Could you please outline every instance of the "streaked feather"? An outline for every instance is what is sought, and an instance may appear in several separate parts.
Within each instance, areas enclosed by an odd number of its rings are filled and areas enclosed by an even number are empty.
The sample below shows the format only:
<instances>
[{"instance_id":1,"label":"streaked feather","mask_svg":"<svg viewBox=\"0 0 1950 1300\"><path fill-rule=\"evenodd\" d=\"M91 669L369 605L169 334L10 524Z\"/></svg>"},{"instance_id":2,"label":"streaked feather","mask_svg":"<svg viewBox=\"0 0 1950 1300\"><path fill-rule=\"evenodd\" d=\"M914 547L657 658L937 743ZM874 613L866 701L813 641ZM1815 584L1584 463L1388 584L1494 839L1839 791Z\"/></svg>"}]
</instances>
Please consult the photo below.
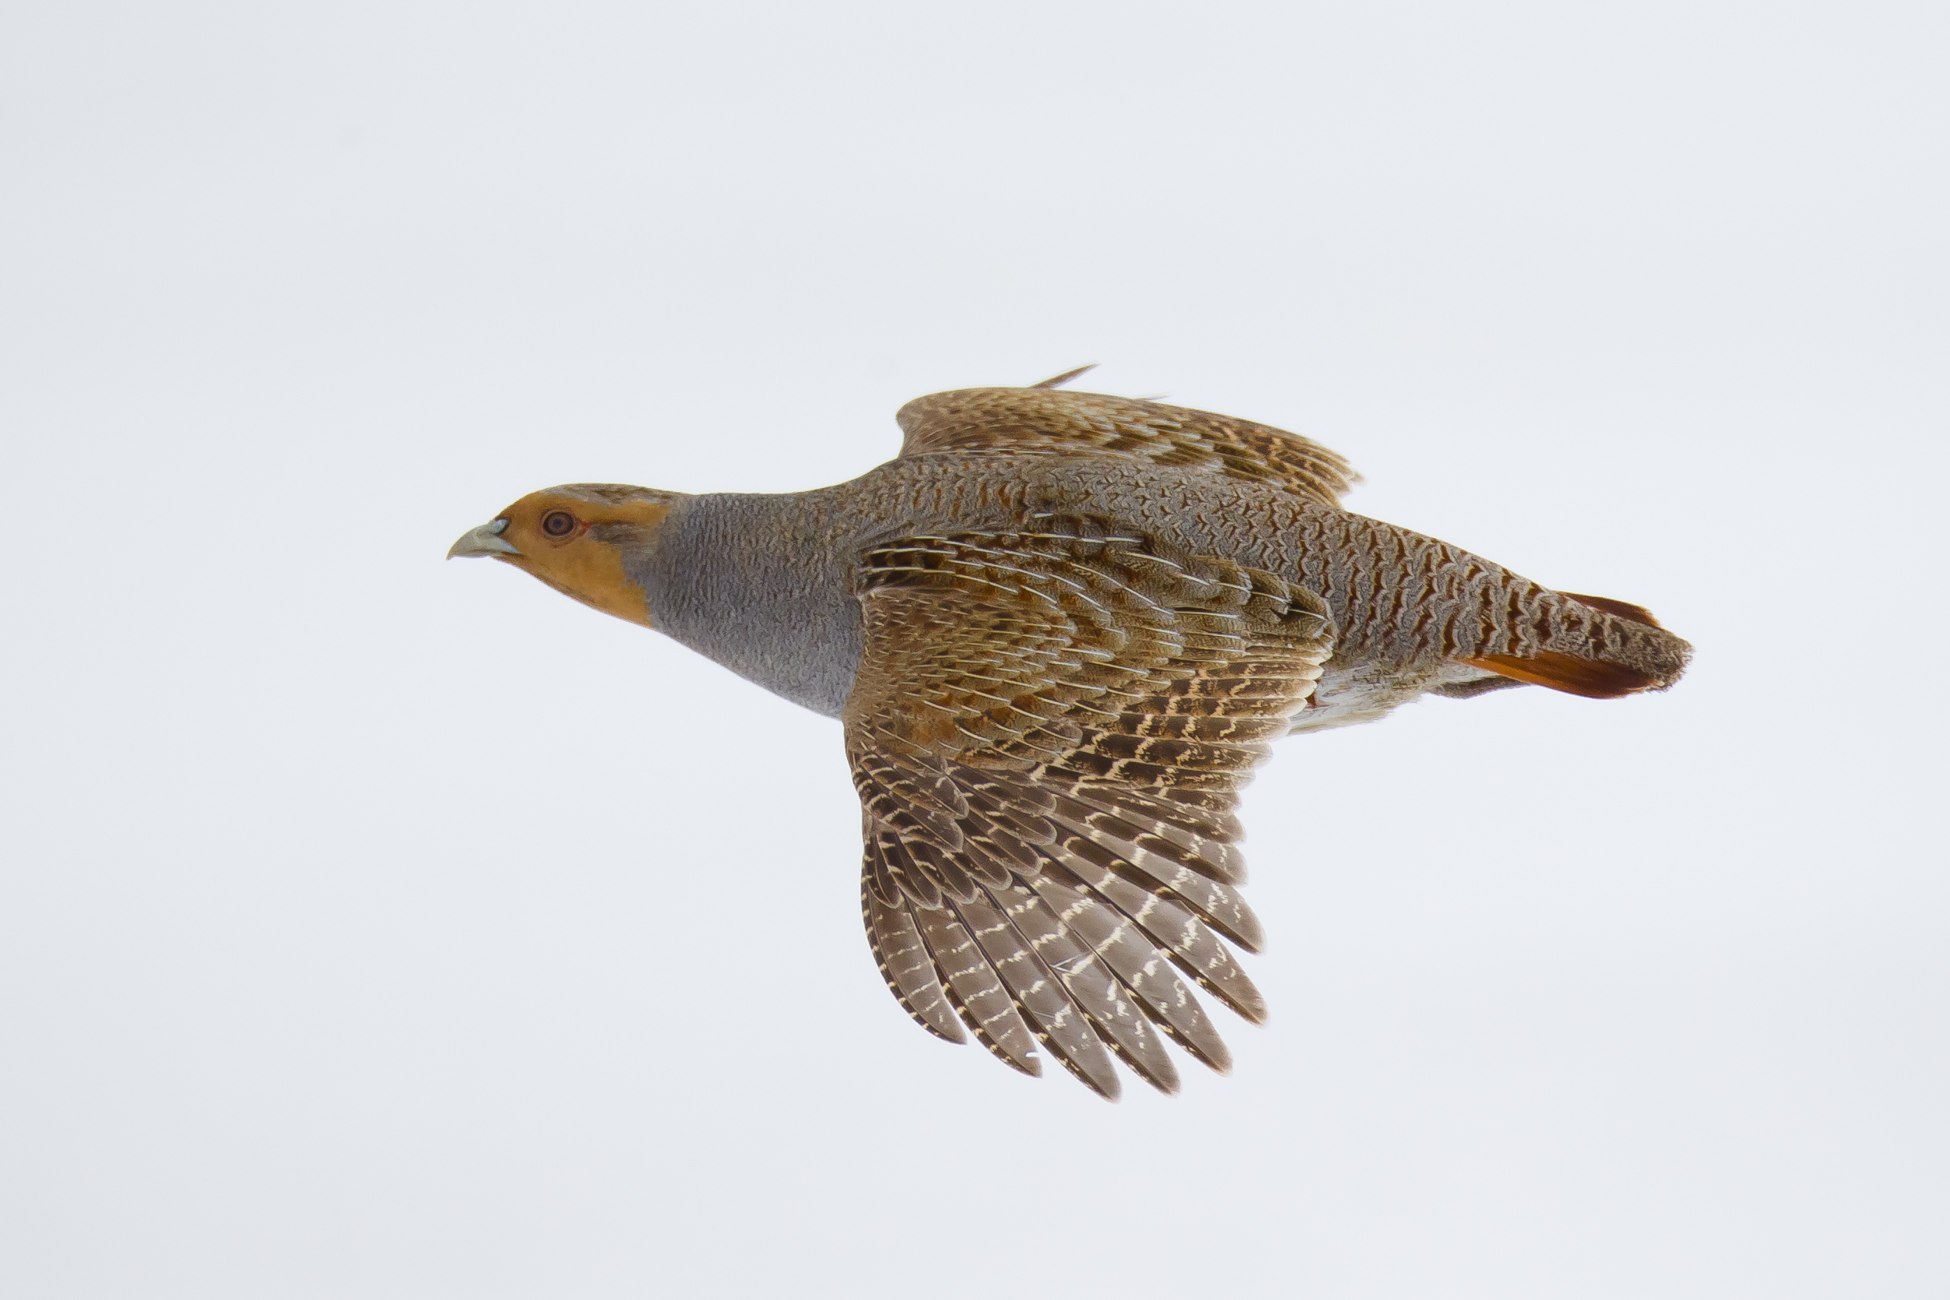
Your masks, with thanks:
<instances>
[{"instance_id":1,"label":"streaked feather","mask_svg":"<svg viewBox=\"0 0 1950 1300\"><path fill-rule=\"evenodd\" d=\"M1088 1017L1068 987L1038 951L1035 942L1019 931L1016 919L987 894L982 899L955 907L965 927L975 936L989 962L1009 990L1020 1015L1063 1066L1101 1095L1114 1099L1121 1090L1113 1062Z\"/></svg>"},{"instance_id":2,"label":"streaked feather","mask_svg":"<svg viewBox=\"0 0 1950 1300\"><path fill-rule=\"evenodd\" d=\"M1010 991L958 914L938 907L920 907L912 912L933 960L941 984L958 1015L991 1054L1023 1073L1038 1075L1042 1072L1035 1037L1024 1021Z\"/></svg>"},{"instance_id":3,"label":"streaked feather","mask_svg":"<svg viewBox=\"0 0 1950 1300\"><path fill-rule=\"evenodd\" d=\"M906 905L882 902L871 889L863 888L862 906L873 955L887 986L911 1017L931 1033L950 1042L965 1042L965 1035L960 1022L943 989L931 953Z\"/></svg>"},{"instance_id":4,"label":"streaked feather","mask_svg":"<svg viewBox=\"0 0 1950 1300\"><path fill-rule=\"evenodd\" d=\"M1145 1013L1173 1039L1203 1063L1222 1072L1230 1069L1230 1054L1196 997L1179 977L1169 959L1130 919L1090 892L1045 875L1029 886L1047 903L1063 925L1091 947L1143 1007Z\"/></svg>"}]
</instances>

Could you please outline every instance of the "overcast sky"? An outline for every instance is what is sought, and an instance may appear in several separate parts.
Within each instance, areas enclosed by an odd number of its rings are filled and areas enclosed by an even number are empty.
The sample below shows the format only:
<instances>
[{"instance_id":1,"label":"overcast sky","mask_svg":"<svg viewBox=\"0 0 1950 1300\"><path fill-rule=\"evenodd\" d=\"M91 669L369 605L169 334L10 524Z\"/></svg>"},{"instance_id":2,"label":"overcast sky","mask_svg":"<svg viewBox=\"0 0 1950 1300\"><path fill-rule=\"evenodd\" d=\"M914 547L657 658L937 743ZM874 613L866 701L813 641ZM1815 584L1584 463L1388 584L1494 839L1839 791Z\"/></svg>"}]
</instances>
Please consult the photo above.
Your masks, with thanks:
<instances>
[{"instance_id":1,"label":"overcast sky","mask_svg":"<svg viewBox=\"0 0 1950 1300\"><path fill-rule=\"evenodd\" d=\"M7 500L0 782L0 1294L24 1297L593 1297L667 1295L1382 1297L1915 1297L1950 1292L1943 614L1947 10L1930 3L1374 4L170 4L11 3L0 22L0 478ZM881 987L857 916L858 814L834 726L501 566L442 564L448 542L534 487L595 478L687 490L791 490L851 478L894 453L898 404L937 388L1026 382L1093 360L1092 389L1157 396L1293 428L1344 452L1367 477L1351 507L1467 546L1548 584L1644 603L1699 648L1691 675L1669 695L1599 704L1533 689L1415 705L1378 725L1287 741L1246 798L1268 1026L1227 1025L1236 1072L1106 1106L1059 1072L1035 1082L920 1033Z\"/></svg>"}]
</instances>

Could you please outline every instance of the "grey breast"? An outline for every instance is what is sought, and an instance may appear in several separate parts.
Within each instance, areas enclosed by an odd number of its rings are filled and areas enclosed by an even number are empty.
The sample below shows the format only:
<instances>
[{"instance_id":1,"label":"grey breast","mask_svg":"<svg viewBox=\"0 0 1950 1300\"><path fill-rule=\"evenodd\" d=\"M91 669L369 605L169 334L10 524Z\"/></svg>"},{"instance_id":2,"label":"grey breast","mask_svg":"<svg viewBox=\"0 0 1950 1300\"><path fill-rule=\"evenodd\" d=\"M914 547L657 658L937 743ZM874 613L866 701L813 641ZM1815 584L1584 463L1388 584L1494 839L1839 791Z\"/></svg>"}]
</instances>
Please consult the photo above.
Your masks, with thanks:
<instances>
[{"instance_id":1,"label":"grey breast","mask_svg":"<svg viewBox=\"0 0 1950 1300\"><path fill-rule=\"evenodd\" d=\"M837 717L851 686L861 652L861 613L849 587L852 525L829 491L779 495L714 494L691 497L672 509L647 557L632 576L644 585L654 627L759 686L816 712Z\"/></svg>"}]
</instances>

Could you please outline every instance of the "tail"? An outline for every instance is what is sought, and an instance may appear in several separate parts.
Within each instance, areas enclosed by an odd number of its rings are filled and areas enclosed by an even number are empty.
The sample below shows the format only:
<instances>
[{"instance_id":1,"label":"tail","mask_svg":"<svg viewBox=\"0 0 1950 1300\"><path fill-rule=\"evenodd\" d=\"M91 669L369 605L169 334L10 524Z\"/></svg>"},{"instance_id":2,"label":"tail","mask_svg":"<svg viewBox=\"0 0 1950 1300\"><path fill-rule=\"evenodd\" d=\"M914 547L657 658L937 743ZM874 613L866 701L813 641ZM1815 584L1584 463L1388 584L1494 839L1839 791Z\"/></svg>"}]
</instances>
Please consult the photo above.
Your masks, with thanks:
<instances>
[{"instance_id":1,"label":"tail","mask_svg":"<svg viewBox=\"0 0 1950 1300\"><path fill-rule=\"evenodd\" d=\"M1645 608L1608 598L1542 591L1524 628L1510 646L1462 660L1467 664L1515 681L1535 684L1587 698L1613 698L1672 686L1683 673L1692 651L1689 643L1665 630Z\"/></svg>"}]
</instances>

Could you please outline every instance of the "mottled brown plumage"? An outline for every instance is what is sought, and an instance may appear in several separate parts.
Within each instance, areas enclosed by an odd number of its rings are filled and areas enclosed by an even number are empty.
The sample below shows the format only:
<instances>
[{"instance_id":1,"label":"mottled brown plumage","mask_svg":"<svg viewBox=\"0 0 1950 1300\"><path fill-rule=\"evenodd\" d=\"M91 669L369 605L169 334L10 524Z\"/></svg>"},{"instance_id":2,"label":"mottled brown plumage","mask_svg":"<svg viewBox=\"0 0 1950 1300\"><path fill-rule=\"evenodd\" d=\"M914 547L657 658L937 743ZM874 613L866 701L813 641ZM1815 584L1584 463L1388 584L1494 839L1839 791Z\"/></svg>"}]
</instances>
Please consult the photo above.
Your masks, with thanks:
<instances>
[{"instance_id":1,"label":"mottled brown plumage","mask_svg":"<svg viewBox=\"0 0 1950 1300\"><path fill-rule=\"evenodd\" d=\"M685 496L612 484L536 492L457 543L453 554L494 554L592 606L663 630L779 694L840 719L863 815L862 913L873 953L890 990L919 1025L952 1042L969 1032L1008 1065L1035 1074L1045 1051L1101 1095L1117 1095L1116 1059L1167 1092L1178 1084L1167 1038L1217 1070L1230 1058L1188 981L1253 1021L1265 1007L1231 950L1258 948L1261 927L1242 899L1236 796L1274 740L1292 732L1367 720L1425 692L1462 696L1527 682L1600 699L1670 685L1689 649L1633 604L1553 592L1448 544L1344 511L1338 501L1356 479L1340 456L1280 430L1156 403L1051 390L1064 377L1028 389L976 389L925 397L901 409L901 457L848 484L786 496Z\"/></svg>"}]
</instances>

